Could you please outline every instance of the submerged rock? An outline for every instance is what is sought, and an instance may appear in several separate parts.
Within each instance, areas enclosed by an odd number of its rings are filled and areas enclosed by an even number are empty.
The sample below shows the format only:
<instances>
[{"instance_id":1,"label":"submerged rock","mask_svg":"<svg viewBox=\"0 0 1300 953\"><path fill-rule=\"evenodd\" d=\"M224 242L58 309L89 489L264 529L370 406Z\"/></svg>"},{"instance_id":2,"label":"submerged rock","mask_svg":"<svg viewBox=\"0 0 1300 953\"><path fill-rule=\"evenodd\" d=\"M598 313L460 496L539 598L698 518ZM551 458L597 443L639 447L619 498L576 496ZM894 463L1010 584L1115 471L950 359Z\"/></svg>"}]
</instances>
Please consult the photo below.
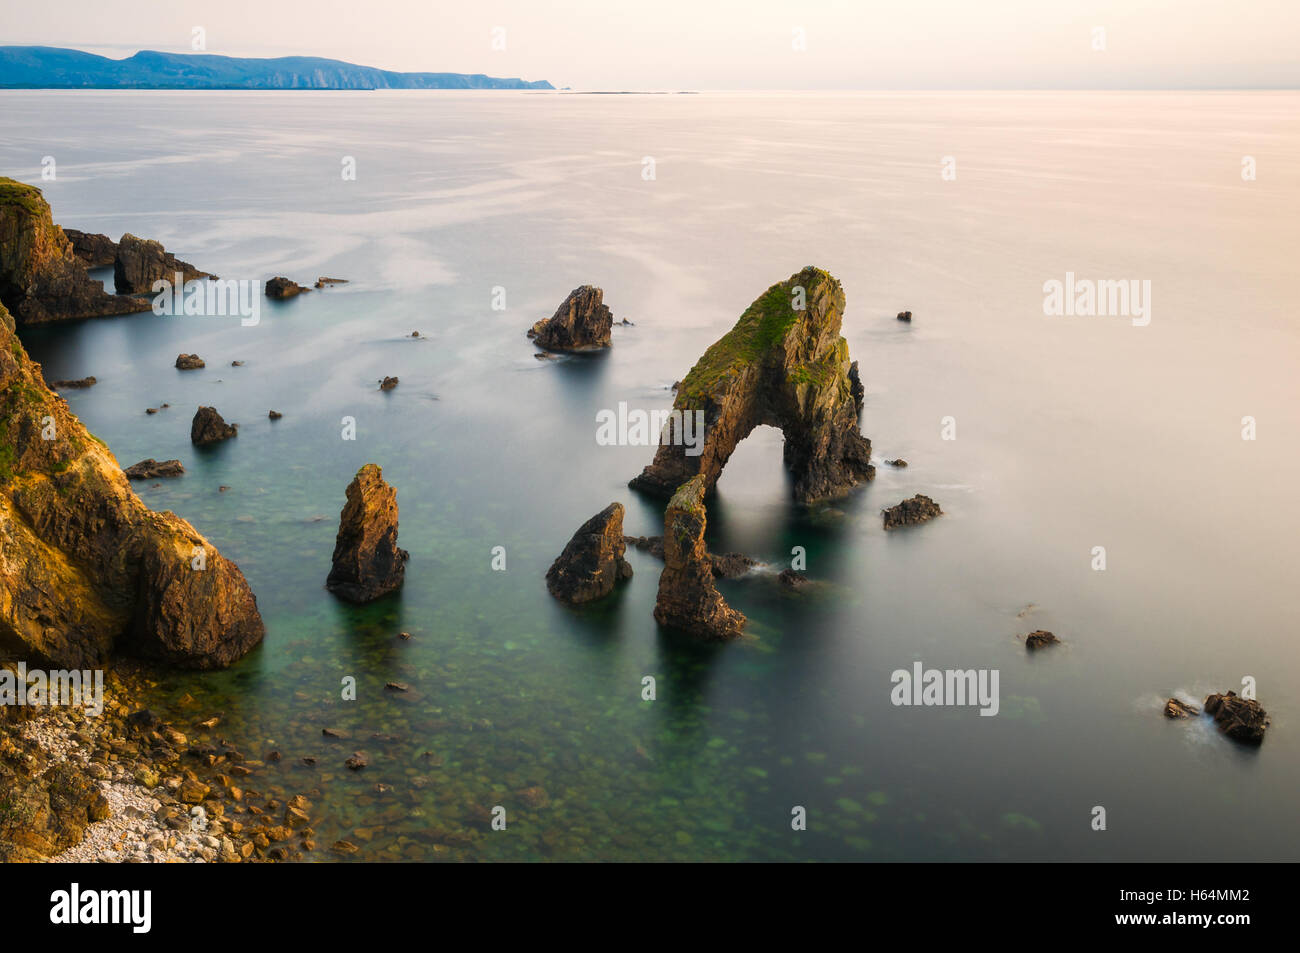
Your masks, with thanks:
<instances>
[{"instance_id":1,"label":"submerged rock","mask_svg":"<svg viewBox=\"0 0 1300 953\"><path fill-rule=\"evenodd\" d=\"M634 572L625 558L625 543L622 531L624 508L621 503L614 502L580 526L546 573L547 590L556 598L571 604L581 604L609 595L618 581L630 578Z\"/></svg>"},{"instance_id":2,"label":"submerged rock","mask_svg":"<svg viewBox=\"0 0 1300 953\"><path fill-rule=\"evenodd\" d=\"M1168 718L1185 718L1197 715L1201 712L1196 706L1183 702L1176 698L1170 698L1167 701L1163 710L1164 715Z\"/></svg>"},{"instance_id":3,"label":"submerged rock","mask_svg":"<svg viewBox=\"0 0 1300 953\"><path fill-rule=\"evenodd\" d=\"M786 588L793 591L802 591L807 589L813 585L813 582L806 577L803 573L787 568L778 575L779 582Z\"/></svg>"},{"instance_id":4,"label":"submerged rock","mask_svg":"<svg viewBox=\"0 0 1300 953\"><path fill-rule=\"evenodd\" d=\"M150 458L126 468L124 472L128 479L136 480L178 476L184 474L184 468L180 461L175 459L160 462Z\"/></svg>"},{"instance_id":5,"label":"submerged rock","mask_svg":"<svg viewBox=\"0 0 1300 953\"><path fill-rule=\"evenodd\" d=\"M162 244L154 240L141 239L127 232L118 242L114 259L114 283L117 294L152 294L154 281L165 280L174 284L179 273L182 283L215 277L166 252Z\"/></svg>"},{"instance_id":6,"label":"submerged rock","mask_svg":"<svg viewBox=\"0 0 1300 953\"><path fill-rule=\"evenodd\" d=\"M104 291L102 284L90 277L85 263L78 257L65 233L53 222L50 208L38 188L0 176L0 300L12 315L13 322L21 326L126 314L149 310L151 305L147 299L114 296Z\"/></svg>"},{"instance_id":7,"label":"submerged rock","mask_svg":"<svg viewBox=\"0 0 1300 953\"><path fill-rule=\"evenodd\" d=\"M7 311L0 305L0 406L12 409L0 416L0 633L0 644L28 659L61 668L100 668L115 651L191 668L220 668L239 658L262 639L265 629L253 595L241 572L187 522L171 512L151 512L138 498L108 447L89 434L64 401L42 386L39 367L30 361L16 337ZM43 439L46 417L53 417L56 440Z\"/></svg>"},{"instance_id":8,"label":"submerged rock","mask_svg":"<svg viewBox=\"0 0 1300 953\"><path fill-rule=\"evenodd\" d=\"M297 295L308 290L302 286L285 277L274 277L266 281L264 291L266 297L283 300Z\"/></svg>"},{"instance_id":9,"label":"submerged rock","mask_svg":"<svg viewBox=\"0 0 1300 953\"><path fill-rule=\"evenodd\" d=\"M1053 645L1059 644L1060 640L1051 632L1043 630L1037 630L1030 633L1026 638L1026 649L1033 651Z\"/></svg>"},{"instance_id":10,"label":"submerged rock","mask_svg":"<svg viewBox=\"0 0 1300 953\"><path fill-rule=\"evenodd\" d=\"M227 424L215 408L207 406L200 406L192 422L191 433L191 442L196 446L205 446L237 436L238 425Z\"/></svg>"},{"instance_id":11,"label":"submerged rock","mask_svg":"<svg viewBox=\"0 0 1300 953\"><path fill-rule=\"evenodd\" d=\"M730 607L715 587L713 568L704 540L707 518L703 499L706 492L705 478L701 473L687 481L671 499L666 511L664 540L665 566L660 578L654 616L660 624L680 629L698 638L713 640L731 639L741 636L745 620L744 615Z\"/></svg>"},{"instance_id":12,"label":"submerged rock","mask_svg":"<svg viewBox=\"0 0 1300 953\"><path fill-rule=\"evenodd\" d=\"M114 265L117 246L107 235L93 233L86 233L76 229L64 227L63 232L70 242L74 252L89 268L105 267Z\"/></svg>"},{"instance_id":13,"label":"submerged rock","mask_svg":"<svg viewBox=\"0 0 1300 953\"><path fill-rule=\"evenodd\" d=\"M704 437L700 454L687 455L684 439L660 444L652 463L628 485L660 497L669 497L696 474L702 475L705 493L712 490L734 448L759 425L781 428L785 438L783 461L794 477L794 498L805 503L840 497L875 475L870 462L870 443L859 431L857 415L861 391L853 382L847 342L840 334L845 298L839 282L823 270L809 267L770 288L746 310L732 330L707 350L677 389L673 410L686 414L703 411Z\"/></svg>"},{"instance_id":14,"label":"submerged rock","mask_svg":"<svg viewBox=\"0 0 1300 953\"><path fill-rule=\"evenodd\" d=\"M538 346L551 351L582 351L609 348L612 343L611 332L613 318L609 308L603 304L603 290L589 284L572 290L551 318L536 322L527 334Z\"/></svg>"},{"instance_id":15,"label":"submerged rock","mask_svg":"<svg viewBox=\"0 0 1300 953\"><path fill-rule=\"evenodd\" d=\"M206 367L205 361L197 354L180 353L175 362L175 368L183 370L202 369Z\"/></svg>"},{"instance_id":16,"label":"submerged rock","mask_svg":"<svg viewBox=\"0 0 1300 953\"><path fill-rule=\"evenodd\" d=\"M919 494L882 511L885 530L903 526L922 523L942 515L939 505L927 496Z\"/></svg>"},{"instance_id":17,"label":"submerged rock","mask_svg":"<svg viewBox=\"0 0 1300 953\"><path fill-rule=\"evenodd\" d=\"M346 491L347 501L340 515L340 526L326 587L340 597L355 603L370 602L401 587L409 554L398 547L398 509L395 489L383 480L381 467L371 462L360 469Z\"/></svg>"},{"instance_id":18,"label":"submerged rock","mask_svg":"<svg viewBox=\"0 0 1300 953\"><path fill-rule=\"evenodd\" d=\"M1244 744L1257 745L1261 744L1270 720L1258 700L1241 698L1233 690L1223 694L1212 694L1205 699L1204 707L1207 714L1212 715L1220 731L1229 737Z\"/></svg>"}]
</instances>

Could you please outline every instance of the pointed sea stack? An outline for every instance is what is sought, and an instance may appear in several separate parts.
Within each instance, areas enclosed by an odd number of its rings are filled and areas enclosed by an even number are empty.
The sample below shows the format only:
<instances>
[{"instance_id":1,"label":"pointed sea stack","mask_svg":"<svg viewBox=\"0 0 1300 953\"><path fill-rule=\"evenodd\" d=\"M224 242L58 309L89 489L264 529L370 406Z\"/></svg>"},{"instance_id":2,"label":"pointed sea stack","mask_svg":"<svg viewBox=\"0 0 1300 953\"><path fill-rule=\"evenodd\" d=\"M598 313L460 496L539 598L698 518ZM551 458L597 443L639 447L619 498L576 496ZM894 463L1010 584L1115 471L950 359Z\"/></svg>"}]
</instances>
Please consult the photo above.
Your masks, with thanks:
<instances>
[{"instance_id":1,"label":"pointed sea stack","mask_svg":"<svg viewBox=\"0 0 1300 953\"><path fill-rule=\"evenodd\" d=\"M840 334L845 298L839 282L826 272L809 266L786 281L772 286L744 312L733 329L709 348L677 387L674 412L704 412L704 444L700 455L688 455L683 441L661 443L652 462L629 486L667 499L696 474L703 476L705 493L713 488L733 450L756 426L769 425L783 430L784 463L794 476L794 497L801 502L816 502L841 496L874 476L870 442L859 432L858 417L863 391L845 339Z\"/></svg>"},{"instance_id":2,"label":"pointed sea stack","mask_svg":"<svg viewBox=\"0 0 1300 953\"><path fill-rule=\"evenodd\" d=\"M340 597L355 604L370 602L400 588L404 580L405 565L410 554L397 547L398 529L398 509L395 489L384 481L380 466L370 463L360 469L346 491L347 501L341 513L340 526L326 587Z\"/></svg>"},{"instance_id":3,"label":"pointed sea stack","mask_svg":"<svg viewBox=\"0 0 1300 953\"><path fill-rule=\"evenodd\" d=\"M550 351L590 351L611 347L611 332L613 317L609 308L603 304L603 289L589 285L584 285L572 291L551 318L536 322L527 334L538 346Z\"/></svg>"},{"instance_id":4,"label":"pointed sea stack","mask_svg":"<svg viewBox=\"0 0 1300 953\"><path fill-rule=\"evenodd\" d=\"M714 585L713 563L704 541L707 517L703 499L706 492L704 475L696 475L681 487L669 502L665 516L664 550L665 566L660 578L654 617L661 624L682 630L700 639L723 640L740 637L746 620L744 615L730 607Z\"/></svg>"},{"instance_id":5,"label":"pointed sea stack","mask_svg":"<svg viewBox=\"0 0 1300 953\"><path fill-rule=\"evenodd\" d=\"M602 597L612 592L617 582L632 577L632 568L624 557L626 546L622 532L624 508L620 503L614 502L582 525L575 533L546 574L547 587L553 597L571 604L582 604Z\"/></svg>"},{"instance_id":6,"label":"pointed sea stack","mask_svg":"<svg viewBox=\"0 0 1300 953\"><path fill-rule=\"evenodd\" d=\"M191 433L192 444L196 446L205 446L238 436L238 425L227 424L215 408L207 406L200 406L192 422Z\"/></svg>"}]
</instances>

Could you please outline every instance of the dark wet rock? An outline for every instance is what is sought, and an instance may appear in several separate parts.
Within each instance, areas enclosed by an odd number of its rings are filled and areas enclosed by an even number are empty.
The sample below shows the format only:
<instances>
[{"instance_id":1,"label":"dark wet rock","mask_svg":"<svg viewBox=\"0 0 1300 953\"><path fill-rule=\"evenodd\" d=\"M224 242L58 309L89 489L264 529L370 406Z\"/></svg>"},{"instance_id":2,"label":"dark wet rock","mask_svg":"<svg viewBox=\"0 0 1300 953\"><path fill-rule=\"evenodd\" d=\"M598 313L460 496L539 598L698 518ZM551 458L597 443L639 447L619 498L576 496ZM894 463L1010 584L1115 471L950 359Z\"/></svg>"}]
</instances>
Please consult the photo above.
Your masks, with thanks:
<instances>
[{"instance_id":1,"label":"dark wet rock","mask_svg":"<svg viewBox=\"0 0 1300 953\"><path fill-rule=\"evenodd\" d=\"M860 432L847 343L840 333L845 299L840 283L825 271L809 267L765 291L742 315L733 329L706 351L677 389L673 410L685 413L704 411L704 439L700 455L689 455L682 439L660 444L653 461L628 485L660 497L670 497L695 474L703 475L705 493L711 491L736 446L759 425L772 425L784 431L784 463L793 476L794 497L804 503L840 497L875 474L870 462L870 443Z\"/></svg>"},{"instance_id":2,"label":"dark wet rock","mask_svg":"<svg viewBox=\"0 0 1300 953\"><path fill-rule=\"evenodd\" d=\"M1163 710L1164 715L1168 718L1184 718L1199 715L1200 711L1196 706L1183 702L1176 698L1170 698L1167 701Z\"/></svg>"},{"instance_id":3,"label":"dark wet rock","mask_svg":"<svg viewBox=\"0 0 1300 953\"><path fill-rule=\"evenodd\" d=\"M551 318L536 322L527 334L538 346L550 351L584 351L608 348L612 345L611 331L613 320L610 310L603 302L603 290L594 286L584 285L572 291Z\"/></svg>"},{"instance_id":4,"label":"dark wet rock","mask_svg":"<svg viewBox=\"0 0 1300 953\"><path fill-rule=\"evenodd\" d=\"M114 262L114 283L117 294L152 294L154 281L163 280L175 284L177 274L181 276L181 283L215 277L202 271L166 252L162 244L157 241L142 239L127 232L118 242Z\"/></svg>"},{"instance_id":5,"label":"dark wet rock","mask_svg":"<svg viewBox=\"0 0 1300 953\"><path fill-rule=\"evenodd\" d=\"M70 242L74 253L89 268L113 266L116 254L116 243L106 235L94 233L88 233L75 229L64 227L63 232Z\"/></svg>"},{"instance_id":6,"label":"dark wet rock","mask_svg":"<svg viewBox=\"0 0 1300 953\"><path fill-rule=\"evenodd\" d=\"M283 418L283 414L279 412L274 410L270 410L268 414L268 420L278 420Z\"/></svg>"},{"instance_id":7,"label":"dark wet rock","mask_svg":"<svg viewBox=\"0 0 1300 953\"><path fill-rule=\"evenodd\" d=\"M346 767L354 771L360 770L364 768L368 765L368 760L365 754L359 751L353 753L345 762Z\"/></svg>"},{"instance_id":8,"label":"dark wet rock","mask_svg":"<svg viewBox=\"0 0 1300 953\"><path fill-rule=\"evenodd\" d=\"M906 322L910 322L912 319L912 312L908 311L902 311L897 314L897 320Z\"/></svg>"},{"instance_id":9,"label":"dark wet rock","mask_svg":"<svg viewBox=\"0 0 1300 953\"><path fill-rule=\"evenodd\" d=\"M160 462L150 458L126 468L124 472L128 479L136 480L180 476L186 471L180 461L175 459Z\"/></svg>"},{"instance_id":10,"label":"dark wet rock","mask_svg":"<svg viewBox=\"0 0 1300 953\"><path fill-rule=\"evenodd\" d=\"M342 511L331 570L325 586L340 597L355 603L370 602L399 588L403 583L408 553L398 547L398 508L395 489L384 481L380 467L372 462L360 469L346 491L347 501Z\"/></svg>"},{"instance_id":11,"label":"dark wet rock","mask_svg":"<svg viewBox=\"0 0 1300 953\"><path fill-rule=\"evenodd\" d=\"M942 515L939 505L927 496L918 494L914 497L882 511L885 529L922 523Z\"/></svg>"},{"instance_id":12,"label":"dark wet rock","mask_svg":"<svg viewBox=\"0 0 1300 953\"><path fill-rule=\"evenodd\" d=\"M0 407L22 408L20 413L0 414L0 621L0 644L20 656L60 668L98 668L113 654L132 655L197 669L226 666L260 642L265 630L247 580L192 525L170 512L152 512L140 501L110 450L86 430L64 401L43 386L40 369L27 356L0 305ZM56 440L43 439L45 418L53 418Z\"/></svg>"},{"instance_id":13,"label":"dark wet rock","mask_svg":"<svg viewBox=\"0 0 1300 953\"><path fill-rule=\"evenodd\" d=\"M93 376L89 376L81 379L61 380L56 380L49 385L52 390L76 389L83 389L91 387L97 383L97 379Z\"/></svg>"},{"instance_id":14,"label":"dark wet rock","mask_svg":"<svg viewBox=\"0 0 1300 953\"><path fill-rule=\"evenodd\" d=\"M126 314L149 310L152 304L146 299L115 296L106 292L101 283L90 277L85 263L78 257L65 233L53 222L50 208L38 188L0 176L0 302L9 310L16 325L22 326Z\"/></svg>"},{"instance_id":15,"label":"dark wet rock","mask_svg":"<svg viewBox=\"0 0 1300 953\"><path fill-rule=\"evenodd\" d=\"M158 408L146 408L145 414L150 415L154 415L158 413Z\"/></svg>"},{"instance_id":16,"label":"dark wet rock","mask_svg":"<svg viewBox=\"0 0 1300 953\"><path fill-rule=\"evenodd\" d=\"M175 362L175 368L183 370L202 369L207 366L198 354L180 353Z\"/></svg>"},{"instance_id":17,"label":"dark wet rock","mask_svg":"<svg viewBox=\"0 0 1300 953\"><path fill-rule=\"evenodd\" d=\"M1052 633L1044 630L1037 630L1030 633L1026 638L1026 648L1032 651L1044 648L1053 645L1059 644L1060 640Z\"/></svg>"},{"instance_id":18,"label":"dark wet rock","mask_svg":"<svg viewBox=\"0 0 1300 953\"><path fill-rule=\"evenodd\" d=\"M379 381L381 391L390 391L396 388L400 382L398 377L394 376L387 376Z\"/></svg>"},{"instance_id":19,"label":"dark wet rock","mask_svg":"<svg viewBox=\"0 0 1300 953\"><path fill-rule=\"evenodd\" d=\"M1220 731L1232 739L1245 744L1261 745L1266 730L1270 723L1267 713L1256 700L1242 698L1232 691L1222 694L1212 694L1205 699L1204 710L1213 717Z\"/></svg>"},{"instance_id":20,"label":"dark wet rock","mask_svg":"<svg viewBox=\"0 0 1300 953\"><path fill-rule=\"evenodd\" d=\"M705 478L701 473L686 482L670 501L666 511L664 540L665 566L660 578L654 616L660 624L680 629L700 639L719 640L740 637L746 618L728 605L714 585L713 566L704 542L707 517L703 499L706 491Z\"/></svg>"},{"instance_id":21,"label":"dark wet rock","mask_svg":"<svg viewBox=\"0 0 1300 953\"><path fill-rule=\"evenodd\" d=\"M348 283L347 279L334 278L321 276L316 280L314 287L318 289L323 288L329 285Z\"/></svg>"},{"instance_id":22,"label":"dark wet rock","mask_svg":"<svg viewBox=\"0 0 1300 953\"><path fill-rule=\"evenodd\" d=\"M901 459L886 460L883 462L887 465L900 469L908 466L907 460Z\"/></svg>"},{"instance_id":23,"label":"dark wet rock","mask_svg":"<svg viewBox=\"0 0 1300 953\"><path fill-rule=\"evenodd\" d=\"M266 297L282 300L293 297L309 289L302 286L285 277L277 276L266 281L264 291Z\"/></svg>"},{"instance_id":24,"label":"dark wet rock","mask_svg":"<svg viewBox=\"0 0 1300 953\"><path fill-rule=\"evenodd\" d=\"M140 730L155 729L162 724L160 717L150 709L145 708L131 712L125 720L129 728Z\"/></svg>"},{"instance_id":25,"label":"dark wet rock","mask_svg":"<svg viewBox=\"0 0 1300 953\"><path fill-rule=\"evenodd\" d=\"M199 446L209 445L237 436L238 425L227 424L215 408L207 406L200 406L192 422L191 433L192 444Z\"/></svg>"},{"instance_id":26,"label":"dark wet rock","mask_svg":"<svg viewBox=\"0 0 1300 953\"><path fill-rule=\"evenodd\" d=\"M571 604L582 604L605 596L612 592L617 582L632 577L632 568L625 558L625 544L622 532L624 509L621 503L614 502L580 526L546 573L547 590L556 598Z\"/></svg>"},{"instance_id":27,"label":"dark wet rock","mask_svg":"<svg viewBox=\"0 0 1300 953\"><path fill-rule=\"evenodd\" d=\"M787 568L778 575L778 580L784 588L794 591L802 591L807 589L812 586L812 581L808 579L805 575L792 569Z\"/></svg>"},{"instance_id":28,"label":"dark wet rock","mask_svg":"<svg viewBox=\"0 0 1300 953\"><path fill-rule=\"evenodd\" d=\"M708 556L712 572L715 578L736 578L746 574L759 564L759 561L740 553L719 554L711 553ZM650 555L661 560L665 558L664 538L660 536L625 536L624 540L627 545L646 552Z\"/></svg>"},{"instance_id":29,"label":"dark wet rock","mask_svg":"<svg viewBox=\"0 0 1300 953\"><path fill-rule=\"evenodd\" d=\"M244 361L239 360L235 360L231 362L231 367L239 367L244 366Z\"/></svg>"}]
</instances>

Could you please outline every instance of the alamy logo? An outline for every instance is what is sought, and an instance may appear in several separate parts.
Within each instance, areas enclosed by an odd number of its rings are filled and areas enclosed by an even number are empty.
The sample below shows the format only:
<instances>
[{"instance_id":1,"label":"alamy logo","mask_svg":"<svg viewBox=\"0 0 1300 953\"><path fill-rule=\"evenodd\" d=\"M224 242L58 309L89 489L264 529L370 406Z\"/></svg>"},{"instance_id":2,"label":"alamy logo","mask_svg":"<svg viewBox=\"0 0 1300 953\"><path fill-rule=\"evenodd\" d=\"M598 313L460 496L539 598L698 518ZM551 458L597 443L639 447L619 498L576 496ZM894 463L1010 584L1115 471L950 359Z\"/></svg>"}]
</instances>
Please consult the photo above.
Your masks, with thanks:
<instances>
[{"instance_id":1,"label":"alamy logo","mask_svg":"<svg viewBox=\"0 0 1300 953\"><path fill-rule=\"evenodd\" d=\"M102 670L28 670L25 662L18 662L15 669L0 666L0 705L11 706L43 705L71 707L84 705L88 716L99 716L103 710L103 684L104 674Z\"/></svg>"},{"instance_id":2,"label":"alamy logo","mask_svg":"<svg viewBox=\"0 0 1300 953\"><path fill-rule=\"evenodd\" d=\"M51 894L50 922L54 924L130 924L134 933L149 933L151 926L151 890L81 890L78 883L73 882L69 890L58 890Z\"/></svg>"},{"instance_id":3,"label":"alamy logo","mask_svg":"<svg viewBox=\"0 0 1300 953\"><path fill-rule=\"evenodd\" d=\"M999 710L999 670L950 670L924 669L922 662L916 661L911 671L900 669L891 673L891 703L896 706L979 706L981 716L995 716Z\"/></svg>"},{"instance_id":4,"label":"alamy logo","mask_svg":"<svg viewBox=\"0 0 1300 953\"><path fill-rule=\"evenodd\" d=\"M1076 279L1074 272L1067 272L1064 282L1054 279L1046 281L1042 287L1044 295L1043 311L1046 316L1116 316L1131 317L1133 326L1146 327L1151 321L1151 281L1134 279L1106 280Z\"/></svg>"},{"instance_id":5,"label":"alamy logo","mask_svg":"<svg viewBox=\"0 0 1300 953\"><path fill-rule=\"evenodd\" d=\"M686 456L699 456L703 451L705 416L704 410L684 411L676 409L647 411L640 409L629 410L627 402L619 402L617 410L603 409L596 413L596 443L601 446L650 446L656 441L663 445L684 445Z\"/></svg>"},{"instance_id":6,"label":"alamy logo","mask_svg":"<svg viewBox=\"0 0 1300 953\"><path fill-rule=\"evenodd\" d=\"M242 326L249 327L260 324L260 307L263 290L261 282L249 280L219 279L185 281L182 273L176 272L173 281L163 278L156 279L151 286L154 297L152 304L153 314L160 316L215 316L240 315Z\"/></svg>"}]
</instances>

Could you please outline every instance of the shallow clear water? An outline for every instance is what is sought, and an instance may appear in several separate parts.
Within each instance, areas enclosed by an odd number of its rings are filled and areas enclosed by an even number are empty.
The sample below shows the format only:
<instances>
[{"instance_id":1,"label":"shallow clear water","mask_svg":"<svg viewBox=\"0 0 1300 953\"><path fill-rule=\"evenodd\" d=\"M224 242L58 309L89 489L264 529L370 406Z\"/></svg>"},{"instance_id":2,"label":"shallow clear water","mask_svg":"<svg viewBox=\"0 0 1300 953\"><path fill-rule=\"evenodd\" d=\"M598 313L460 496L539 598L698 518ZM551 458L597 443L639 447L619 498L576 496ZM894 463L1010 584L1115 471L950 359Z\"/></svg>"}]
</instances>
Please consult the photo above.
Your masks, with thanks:
<instances>
[{"instance_id":1,"label":"shallow clear water","mask_svg":"<svg viewBox=\"0 0 1300 953\"><path fill-rule=\"evenodd\" d=\"M24 333L50 379L94 374L101 383L67 399L123 463L179 457L188 474L138 491L150 506L185 515L249 576L269 628L265 645L226 673L170 676L158 708L189 691L246 752L283 751L258 786L320 791L319 841L348 837L365 858L1297 860L1297 605L1300 392L1293 260L1300 229L1300 97L1292 93L703 94L686 96L1 92L0 172L36 182L42 155L56 157L58 180L42 183L60 224L116 236L130 230L225 278L342 276L352 283L266 307L257 328L232 319L134 316ZM720 587L751 620L747 642L700 649L659 632L651 616L659 564L631 550L636 577L607 602L575 613L550 599L541 577L575 527L614 499L627 504L626 532L658 533L662 509L625 488L651 450L595 444L597 410L669 405L668 389L761 291L811 262L841 278L848 300L844 331L868 389L863 425L877 456L911 461L833 507L808 512L790 503L778 432L761 428L733 456L709 511L711 546L782 564L801 545L820 593L792 599L763 574ZM409 568L401 596L360 610L338 603L323 589L346 483L370 460L397 488ZM581 283L599 284L617 318L630 318L605 356L539 363L523 332ZM891 705L890 672L919 660L928 667L999 669L1001 713ZM1260 751L1238 748L1201 722L1169 723L1159 712L1168 695L1239 689L1249 675L1274 722ZM1042 283L1065 275L1152 281L1152 320L1044 317ZM468 806L506 805L510 827L459 848L434 847L428 830L462 828ZM885 535L877 511L919 491L937 499L947 515L925 526ZM201 403L242 424L238 439L201 454L188 444L189 418ZM1068 644L1031 659L1016 636L1051 628ZM551 804L529 809L514 792L538 784ZM181 350L205 357L206 371L174 371ZM371 756L365 772L345 771L342 759L359 747ZM359 701L340 701L340 678L357 677ZM809 809L808 832L790 831L793 805ZM1258 181L1241 181L1241 156L1257 157ZM640 700L642 676L658 678L657 701ZM1258 440L1241 440L1242 416L1257 418ZM342 417L356 417L358 440L340 440ZM492 547L506 547L507 571L491 571ZM1095 805L1107 808L1108 831L1090 829ZM1106 546L1107 570L1091 570L1093 546ZM343 156L356 158L356 181L339 177ZM956 418L957 440L940 439L943 417ZM957 159L956 181L939 176L946 155Z\"/></svg>"}]
</instances>

